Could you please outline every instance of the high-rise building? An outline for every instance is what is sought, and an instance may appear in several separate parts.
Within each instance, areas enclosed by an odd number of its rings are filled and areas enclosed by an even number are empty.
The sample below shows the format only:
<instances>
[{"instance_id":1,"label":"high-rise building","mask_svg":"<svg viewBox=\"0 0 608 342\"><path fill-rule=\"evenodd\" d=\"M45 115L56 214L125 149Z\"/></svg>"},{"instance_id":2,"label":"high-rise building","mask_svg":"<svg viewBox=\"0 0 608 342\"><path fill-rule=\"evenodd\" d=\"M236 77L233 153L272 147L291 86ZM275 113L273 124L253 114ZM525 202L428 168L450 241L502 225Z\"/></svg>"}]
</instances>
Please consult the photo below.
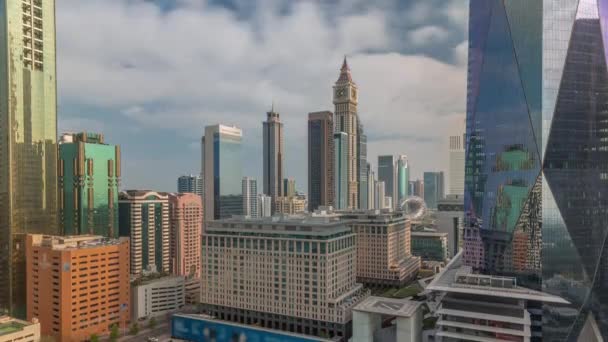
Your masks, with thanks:
<instances>
[{"instance_id":1,"label":"high-rise building","mask_svg":"<svg viewBox=\"0 0 608 342\"><path fill-rule=\"evenodd\" d=\"M253 217L257 217L258 213L257 204L258 199L257 188L257 180L250 177L244 177L242 180L242 187L243 209L243 215Z\"/></svg>"},{"instance_id":2,"label":"high-rise building","mask_svg":"<svg viewBox=\"0 0 608 342\"><path fill-rule=\"evenodd\" d=\"M309 113L308 118L308 184L309 210L312 212L320 206L334 206L335 183L334 180L335 175L334 166L334 132L333 113L328 111Z\"/></svg>"},{"instance_id":3,"label":"high-rise building","mask_svg":"<svg viewBox=\"0 0 608 342\"><path fill-rule=\"evenodd\" d=\"M200 257L203 214L202 198L199 195L191 193L174 193L169 195L170 246L170 259L172 263L172 273L177 275L200 278Z\"/></svg>"},{"instance_id":4,"label":"high-rise building","mask_svg":"<svg viewBox=\"0 0 608 342\"><path fill-rule=\"evenodd\" d=\"M63 235L71 235L90 234L111 237L118 237L118 200L121 172L120 146L106 144L102 134L84 132L76 134L63 134L59 147L59 175L61 225Z\"/></svg>"},{"instance_id":5,"label":"high-rise building","mask_svg":"<svg viewBox=\"0 0 608 342\"><path fill-rule=\"evenodd\" d=\"M359 177L358 172L359 165L358 156L358 136L359 120L357 112L358 96L358 90L357 86L352 79L351 72L345 57L341 70L340 75L333 88L334 92L333 101L335 108L334 131L337 133L345 133L347 142L344 145L347 151L346 172L347 175L346 208L357 208L358 204L358 181Z\"/></svg>"},{"instance_id":6,"label":"high-rise building","mask_svg":"<svg viewBox=\"0 0 608 342\"><path fill-rule=\"evenodd\" d=\"M418 231L412 232L411 237L412 254L419 257L424 261L434 261L445 262L448 257L448 234L446 233L434 231L428 231Z\"/></svg>"},{"instance_id":7,"label":"high-rise building","mask_svg":"<svg viewBox=\"0 0 608 342\"><path fill-rule=\"evenodd\" d=\"M568 309L546 303L542 309L542 338L549 341L568 340L606 340L608 336L608 294L605 281L608 277L608 260L605 247L608 225L606 194L608 190L608 71L606 65L608 2L596 0L564 1L491 1L473 0L470 4L469 52L467 114L467 150L465 184L465 263L480 272L493 275L515 275L519 284L564 297L572 305Z\"/></svg>"},{"instance_id":8,"label":"high-rise building","mask_svg":"<svg viewBox=\"0 0 608 342\"><path fill-rule=\"evenodd\" d=\"M367 163L366 167L367 171L367 185L368 189L367 194L368 195L366 208L369 209L375 209L375 185L376 183L375 174L372 169L371 163Z\"/></svg>"},{"instance_id":9,"label":"high-rise building","mask_svg":"<svg viewBox=\"0 0 608 342\"><path fill-rule=\"evenodd\" d=\"M203 264L202 307L204 312L222 320L242 322L263 327L347 340L351 332L352 308L368 295L368 291L356 281L356 252L355 235L347 225L336 216L309 215L301 218L293 217L278 219L230 219L208 222L203 239Z\"/></svg>"},{"instance_id":10,"label":"high-rise building","mask_svg":"<svg viewBox=\"0 0 608 342\"><path fill-rule=\"evenodd\" d=\"M93 334L100 335L109 333L110 327L115 325L120 329L126 329L130 320L130 293L129 274L130 246L127 238L114 239L100 236L84 235L67 237L32 234L27 236L26 254L27 284L27 314L28 320L36 318L40 321L42 336L52 336L57 342L88 341Z\"/></svg>"},{"instance_id":11,"label":"high-rise building","mask_svg":"<svg viewBox=\"0 0 608 342\"><path fill-rule=\"evenodd\" d=\"M382 181L376 181L375 183L375 187L374 191L375 193L374 198L375 196L375 201L374 205L375 209L384 209L385 207L385 183Z\"/></svg>"},{"instance_id":12,"label":"high-rise building","mask_svg":"<svg viewBox=\"0 0 608 342\"><path fill-rule=\"evenodd\" d=\"M3 1L0 12L0 66L1 70L0 85L0 247L0 311L5 311L17 318L24 318L26 302L25 271L25 235L29 233L59 234L58 221L59 221L57 163L58 159L57 136L57 117L55 33L55 1L26 0L22 1Z\"/></svg>"},{"instance_id":13,"label":"high-rise building","mask_svg":"<svg viewBox=\"0 0 608 342\"><path fill-rule=\"evenodd\" d=\"M270 112L267 112L267 120L263 122L263 192L271 197L273 202L278 197L283 196L284 160L284 141L283 124L280 120L279 113L274 111L274 105Z\"/></svg>"},{"instance_id":14,"label":"high-rise building","mask_svg":"<svg viewBox=\"0 0 608 342\"><path fill-rule=\"evenodd\" d=\"M397 157L396 166L396 193L394 197L395 199L393 204L395 208L400 208L401 203L402 203L411 195L409 191L410 175L410 171L407 158L404 154Z\"/></svg>"},{"instance_id":15,"label":"high-rise building","mask_svg":"<svg viewBox=\"0 0 608 342\"><path fill-rule=\"evenodd\" d=\"M436 227L439 232L448 233L448 257L450 258L456 255L461 250L463 243L464 208L464 201L462 195L448 195L443 199L438 201L437 210L437 214Z\"/></svg>"},{"instance_id":16,"label":"high-rise building","mask_svg":"<svg viewBox=\"0 0 608 342\"><path fill-rule=\"evenodd\" d=\"M413 195L422 198L424 198L424 184L423 180L415 180L413 186Z\"/></svg>"},{"instance_id":17,"label":"high-rise building","mask_svg":"<svg viewBox=\"0 0 608 342\"><path fill-rule=\"evenodd\" d=\"M441 170L441 172L424 172L423 176L424 178L424 199L427 207L431 209L437 209L437 204L439 200L444 198L444 174Z\"/></svg>"},{"instance_id":18,"label":"high-rise building","mask_svg":"<svg viewBox=\"0 0 608 342\"><path fill-rule=\"evenodd\" d=\"M378 157L377 173L378 181L384 182L385 186L385 196L388 196L392 198L395 197L397 184L396 179L397 174L396 169L396 158L392 155L382 155Z\"/></svg>"},{"instance_id":19,"label":"high-rise building","mask_svg":"<svg viewBox=\"0 0 608 342\"><path fill-rule=\"evenodd\" d=\"M264 194L258 194L257 199L257 207L258 213L256 217L260 218L267 217L271 217L272 215L272 201L270 197Z\"/></svg>"},{"instance_id":20,"label":"high-rise building","mask_svg":"<svg viewBox=\"0 0 608 342\"><path fill-rule=\"evenodd\" d=\"M285 178L283 181L283 196L288 197L292 197L296 196L296 183L295 179L291 178Z\"/></svg>"},{"instance_id":21,"label":"high-rise building","mask_svg":"<svg viewBox=\"0 0 608 342\"><path fill-rule=\"evenodd\" d=\"M274 202L274 214L284 214L291 215L300 213L304 213L306 210L306 200L299 197L296 196L292 197L277 197Z\"/></svg>"},{"instance_id":22,"label":"high-rise building","mask_svg":"<svg viewBox=\"0 0 608 342\"><path fill-rule=\"evenodd\" d=\"M335 184L334 195L334 204L337 209L346 209L348 206L348 192L349 188L348 175L348 134L342 132L334 134L334 180Z\"/></svg>"},{"instance_id":23,"label":"high-rise building","mask_svg":"<svg viewBox=\"0 0 608 342\"><path fill-rule=\"evenodd\" d=\"M358 156L357 155L358 161L358 198L359 202L357 208L362 209L368 209L368 195L367 162L367 137L364 132L363 125L359 122L357 141L358 146L357 150Z\"/></svg>"},{"instance_id":24,"label":"high-rise building","mask_svg":"<svg viewBox=\"0 0 608 342\"><path fill-rule=\"evenodd\" d=\"M201 175L183 175L178 178L177 183L177 193L193 193L198 195L202 197L203 193L203 181Z\"/></svg>"},{"instance_id":25,"label":"high-rise building","mask_svg":"<svg viewBox=\"0 0 608 342\"><path fill-rule=\"evenodd\" d=\"M449 137L449 154L448 158L449 164L449 189L448 193L454 195L463 195L464 193L465 156L465 146L466 137L465 133L459 132L456 134Z\"/></svg>"},{"instance_id":26,"label":"high-rise building","mask_svg":"<svg viewBox=\"0 0 608 342\"><path fill-rule=\"evenodd\" d=\"M212 220L230 217L234 215L242 215L242 151L242 130L236 127L219 124L205 127L205 135L202 139L202 163L204 190L204 211L206 220Z\"/></svg>"},{"instance_id":27,"label":"high-rise building","mask_svg":"<svg viewBox=\"0 0 608 342\"><path fill-rule=\"evenodd\" d=\"M120 193L119 198L119 230L120 236L130 237L131 260L130 265L132 275L141 275L144 271L171 272L170 244L169 197L167 193L156 192L148 190L128 190Z\"/></svg>"}]
</instances>

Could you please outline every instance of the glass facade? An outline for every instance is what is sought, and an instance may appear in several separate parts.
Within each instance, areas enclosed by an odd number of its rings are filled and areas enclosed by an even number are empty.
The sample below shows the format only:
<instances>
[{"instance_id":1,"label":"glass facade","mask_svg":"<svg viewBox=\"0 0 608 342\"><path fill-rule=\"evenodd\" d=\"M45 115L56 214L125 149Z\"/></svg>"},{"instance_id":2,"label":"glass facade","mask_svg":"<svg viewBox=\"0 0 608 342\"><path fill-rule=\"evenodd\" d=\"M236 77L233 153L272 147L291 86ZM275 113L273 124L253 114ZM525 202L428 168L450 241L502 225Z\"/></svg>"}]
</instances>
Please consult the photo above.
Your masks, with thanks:
<instances>
[{"instance_id":1,"label":"glass facade","mask_svg":"<svg viewBox=\"0 0 608 342\"><path fill-rule=\"evenodd\" d=\"M395 204L395 208L399 208L401 204L411 195L409 187L410 180L409 168L408 161L406 156L399 156L396 164L397 168L396 175L396 189L397 193L396 194L397 200Z\"/></svg>"},{"instance_id":2,"label":"glass facade","mask_svg":"<svg viewBox=\"0 0 608 342\"><path fill-rule=\"evenodd\" d=\"M333 113L326 111L322 112L309 113L308 124L308 208L311 213L320 206L334 206L334 160L333 121Z\"/></svg>"},{"instance_id":3,"label":"glass facade","mask_svg":"<svg viewBox=\"0 0 608 342\"><path fill-rule=\"evenodd\" d=\"M54 235L58 234L57 141L55 42L55 1L22 0L18 1L0 1L0 250L0 310L20 318L25 318L25 234L30 233L41 233Z\"/></svg>"},{"instance_id":4,"label":"glass facade","mask_svg":"<svg viewBox=\"0 0 608 342\"><path fill-rule=\"evenodd\" d=\"M224 134L220 133L214 133L213 141L214 177L214 192L213 196L215 201L214 211L214 215L216 219L228 218L234 215L241 215L243 210L242 205L242 190L241 186L242 174L242 170L241 137L232 135Z\"/></svg>"},{"instance_id":5,"label":"glass facade","mask_svg":"<svg viewBox=\"0 0 608 342\"><path fill-rule=\"evenodd\" d=\"M359 123L359 127L357 139L358 145L357 154L358 152L358 178L359 196L358 194L359 203L358 208L363 209L367 209L368 201L367 161L367 136L364 134L363 125Z\"/></svg>"},{"instance_id":6,"label":"glass facade","mask_svg":"<svg viewBox=\"0 0 608 342\"><path fill-rule=\"evenodd\" d=\"M424 186L424 200L428 208L433 209L437 209L437 204L440 199L444 198L444 176L443 172L424 172L423 176Z\"/></svg>"},{"instance_id":7,"label":"glass facade","mask_svg":"<svg viewBox=\"0 0 608 342\"><path fill-rule=\"evenodd\" d=\"M334 201L336 209L346 209L348 205L348 173L347 169L348 157L348 135L345 133L335 133L334 136L335 159L334 163L335 173L335 201Z\"/></svg>"},{"instance_id":8,"label":"glass facade","mask_svg":"<svg viewBox=\"0 0 608 342\"><path fill-rule=\"evenodd\" d=\"M393 197L395 180L396 176L395 169L395 160L394 156L390 155L386 155L384 156L378 156L378 181L384 182L385 186L385 196Z\"/></svg>"},{"instance_id":9,"label":"glass facade","mask_svg":"<svg viewBox=\"0 0 608 342\"><path fill-rule=\"evenodd\" d=\"M520 284L561 296L573 303L571 308L543 305L543 340L575 341L595 325L604 338L608 337L608 253L604 248L608 235L608 129L608 72L606 66L608 2L596 0L499 1L473 0L470 5L465 194L465 262L484 273L517 276Z\"/></svg>"}]
</instances>

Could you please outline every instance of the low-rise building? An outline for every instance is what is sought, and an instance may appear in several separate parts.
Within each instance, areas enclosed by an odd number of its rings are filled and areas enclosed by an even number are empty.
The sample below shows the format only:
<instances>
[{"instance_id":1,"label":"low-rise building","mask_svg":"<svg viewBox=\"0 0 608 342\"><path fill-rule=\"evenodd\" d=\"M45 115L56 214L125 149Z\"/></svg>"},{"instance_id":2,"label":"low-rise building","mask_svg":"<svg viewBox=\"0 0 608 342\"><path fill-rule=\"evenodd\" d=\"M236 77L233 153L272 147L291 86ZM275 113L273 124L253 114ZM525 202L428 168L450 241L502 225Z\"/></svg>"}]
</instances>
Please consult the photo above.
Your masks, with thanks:
<instances>
[{"instance_id":1,"label":"low-rise building","mask_svg":"<svg viewBox=\"0 0 608 342\"><path fill-rule=\"evenodd\" d=\"M0 316L0 342L39 342L41 337L39 320L35 318L30 322L21 320L7 316Z\"/></svg>"},{"instance_id":2,"label":"low-rise building","mask_svg":"<svg viewBox=\"0 0 608 342\"><path fill-rule=\"evenodd\" d=\"M266 219L251 219L235 218L208 222L203 236L202 303L205 312L219 319L309 335L346 339L351 335L352 308L368 295L369 291L356 282L356 237L348 225L337 216L303 216L277 217Z\"/></svg>"},{"instance_id":3,"label":"low-rise building","mask_svg":"<svg viewBox=\"0 0 608 342\"><path fill-rule=\"evenodd\" d=\"M133 283L132 295L133 293L132 304L133 320L135 321L140 319L161 316L168 313L174 312L182 308L185 304L186 293L185 286L185 278L182 276L169 276L158 278L154 277L146 279L145 277L137 280Z\"/></svg>"},{"instance_id":4,"label":"low-rise building","mask_svg":"<svg viewBox=\"0 0 608 342\"><path fill-rule=\"evenodd\" d=\"M436 261L443 262L447 260L448 256L448 234L434 231L414 231L412 234L412 254L419 257L424 261Z\"/></svg>"},{"instance_id":5,"label":"low-rise building","mask_svg":"<svg viewBox=\"0 0 608 342\"><path fill-rule=\"evenodd\" d=\"M275 209L274 214L285 214L290 215L302 213L306 212L306 200L302 198L294 196L295 197L279 197L275 198Z\"/></svg>"},{"instance_id":6,"label":"low-rise building","mask_svg":"<svg viewBox=\"0 0 608 342\"><path fill-rule=\"evenodd\" d=\"M381 297L369 297L354 308L353 319L353 342L372 342L376 341L389 342L422 342L422 337L423 316L422 309L423 302L418 301L413 301L406 299L393 299ZM391 321L394 324L386 324Z\"/></svg>"}]
</instances>

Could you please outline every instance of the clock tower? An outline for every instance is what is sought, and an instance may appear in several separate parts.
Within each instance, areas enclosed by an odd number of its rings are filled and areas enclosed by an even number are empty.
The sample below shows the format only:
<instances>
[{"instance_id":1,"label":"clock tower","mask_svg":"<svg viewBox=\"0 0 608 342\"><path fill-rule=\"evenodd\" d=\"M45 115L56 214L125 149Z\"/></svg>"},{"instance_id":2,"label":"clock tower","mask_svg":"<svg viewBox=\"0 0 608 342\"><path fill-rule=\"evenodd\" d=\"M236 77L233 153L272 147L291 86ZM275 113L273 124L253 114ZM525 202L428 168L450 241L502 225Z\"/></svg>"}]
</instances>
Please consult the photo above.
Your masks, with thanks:
<instances>
[{"instance_id":1,"label":"clock tower","mask_svg":"<svg viewBox=\"0 0 608 342\"><path fill-rule=\"evenodd\" d=\"M358 95L358 90L357 85L353 82L349 66L345 56L338 80L333 87L333 102L335 106L335 117L334 121L335 133L346 133L347 137L347 145L346 149L347 157L346 169L347 181L335 179L335 182L343 181L346 186L346 201L348 209L357 209L359 201L358 198L358 143L358 117L357 113ZM339 197L338 192L334 196ZM338 203L338 197L335 202Z\"/></svg>"}]
</instances>

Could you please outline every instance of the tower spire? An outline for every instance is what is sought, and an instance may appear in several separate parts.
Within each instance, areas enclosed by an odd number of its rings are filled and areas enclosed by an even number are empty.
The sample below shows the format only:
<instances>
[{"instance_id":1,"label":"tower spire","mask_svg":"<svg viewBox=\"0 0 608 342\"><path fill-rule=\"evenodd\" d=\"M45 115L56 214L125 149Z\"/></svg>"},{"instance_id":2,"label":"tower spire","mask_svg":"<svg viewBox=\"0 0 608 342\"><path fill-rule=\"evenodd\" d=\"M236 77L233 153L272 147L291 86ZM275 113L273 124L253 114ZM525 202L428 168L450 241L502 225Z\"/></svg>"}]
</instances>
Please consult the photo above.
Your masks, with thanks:
<instances>
[{"instance_id":1,"label":"tower spire","mask_svg":"<svg viewBox=\"0 0 608 342\"><path fill-rule=\"evenodd\" d=\"M337 82L352 82L352 79L349 66L348 64L346 55L345 54L342 66L340 70L340 74L339 78Z\"/></svg>"}]
</instances>

